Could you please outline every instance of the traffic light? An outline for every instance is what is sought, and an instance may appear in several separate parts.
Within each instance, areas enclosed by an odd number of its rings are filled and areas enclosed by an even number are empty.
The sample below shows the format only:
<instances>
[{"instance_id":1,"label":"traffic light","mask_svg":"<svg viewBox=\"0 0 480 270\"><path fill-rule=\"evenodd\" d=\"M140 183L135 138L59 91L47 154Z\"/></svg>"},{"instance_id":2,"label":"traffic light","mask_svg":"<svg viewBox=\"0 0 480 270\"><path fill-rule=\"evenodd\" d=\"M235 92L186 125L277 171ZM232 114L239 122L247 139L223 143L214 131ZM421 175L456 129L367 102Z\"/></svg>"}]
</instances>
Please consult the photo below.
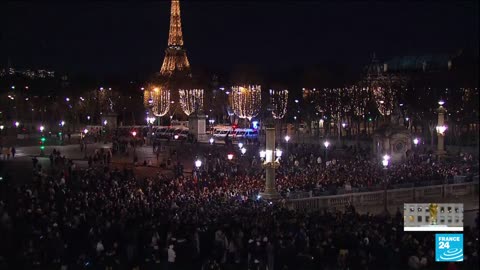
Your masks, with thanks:
<instances>
[{"instance_id":1,"label":"traffic light","mask_svg":"<svg viewBox=\"0 0 480 270\"><path fill-rule=\"evenodd\" d=\"M44 154L45 147L45 143L46 139L44 135L42 135L40 139L40 148L41 152L40 155L43 156Z\"/></svg>"}]
</instances>

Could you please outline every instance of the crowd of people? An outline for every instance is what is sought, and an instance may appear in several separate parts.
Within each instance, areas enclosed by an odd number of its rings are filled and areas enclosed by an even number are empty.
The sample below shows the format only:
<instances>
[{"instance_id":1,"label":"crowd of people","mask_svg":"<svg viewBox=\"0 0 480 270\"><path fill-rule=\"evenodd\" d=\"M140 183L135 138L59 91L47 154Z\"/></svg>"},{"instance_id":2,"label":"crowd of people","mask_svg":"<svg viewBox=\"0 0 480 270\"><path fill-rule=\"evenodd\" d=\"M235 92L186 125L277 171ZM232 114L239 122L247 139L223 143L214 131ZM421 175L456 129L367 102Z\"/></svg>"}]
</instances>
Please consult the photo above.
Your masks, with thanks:
<instances>
[{"instance_id":1,"label":"crowd of people","mask_svg":"<svg viewBox=\"0 0 480 270\"><path fill-rule=\"evenodd\" d=\"M194 159L202 159L202 166L193 170L192 174L186 174L180 161L176 160L173 175L163 170L152 176L140 178L129 167L117 168L111 164L112 152L99 150L88 164L88 169L77 169L75 164L56 150L50 156L50 168L43 168L34 157L32 182L21 186L0 186L9 192L2 192L0 207L0 269L139 269L253 269L257 270L310 269L338 270L370 269L475 269L478 264L478 216L475 225L464 229L464 259L463 263L441 264L434 261L434 233L403 232L403 215L400 210L387 216L378 216L367 213L358 213L352 204L342 211L327 211L309 212L287 209L285 199L273 202L264 201L258 194L265 186L264 173L258 155L240 155L235 144L224 147L210 147ZM294 191L316 191L320 192L367 188L387 183L391 185L409 183L424 183L439 179L444 181L457 175L472 176L478 172L478 161L469 155L460 155L447 162L434 159L433 155L414 155L403 163L390 165L388 170L383 169L379 162L369 157L367 149L349 148L341 154L331 151L328 158L319 146L291 145L286 151L277 172L276 187L285 198ZM226 153L235 153L235 159L228 160ZM186 150L181 154L195 156Z\"/></svg>"},{"instance_id":2,"label":"crowd of people","mask_svg":"<svg viewBox=\"0 0 480 270\"><path fill-rule=\"evenodd\" d=\"M298 192L311 192L311 195L332 195L344 192L353 192L383 189L386 185L391 188L408 185L422 186L423 185L452 183L455 176L465 176L465 181L471 181L475 175L478 175L478 160L469 155L461 154L447 160L437 160L433 154L412 155L409 159L399 163L392 163L386 170L379 160L372 159L364 149L353 148L341 154L332 151L326 160L325 153L319 146L309 145L293 145L280 160L280 165L276 172L276 189L285 196ZM203 164L198 173L200 181L211 182L212 179L216 180L221 179L226 182L230 179L235 179L228 185L237 185L254 193L264 188L264 173L261 165L262 161L258 155L240 155L237 145L227 148L220 147L210 149L201 158ZM227 153L235 153L237 157L232 160L228 160Z\"/></svg>"},{"instance_id":3,"label":"crowd of people","mask_svg":"<svg viewBox=\"0 0 480 270\"><path fill-rule=\"evenodd\" d=\"M15 158L16 151L15 147L4 147L0 145L0 153L1 155L3 160L9 160L11 158Z\"/></svg>"}]
</instances>

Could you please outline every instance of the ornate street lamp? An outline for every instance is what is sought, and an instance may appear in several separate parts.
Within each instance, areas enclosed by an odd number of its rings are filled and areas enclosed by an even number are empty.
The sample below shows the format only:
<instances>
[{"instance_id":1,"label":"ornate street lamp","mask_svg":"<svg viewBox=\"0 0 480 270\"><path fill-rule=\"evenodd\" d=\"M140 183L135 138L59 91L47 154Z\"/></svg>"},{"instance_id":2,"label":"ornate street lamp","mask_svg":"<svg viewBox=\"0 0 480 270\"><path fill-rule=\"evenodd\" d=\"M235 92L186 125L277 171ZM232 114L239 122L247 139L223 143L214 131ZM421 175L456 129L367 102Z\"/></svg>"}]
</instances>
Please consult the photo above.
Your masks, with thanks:
<instances>
[{"instance_id":1,"label":"ornate street lamp","mask_svg":"<svg viewBox=\"0 0 480 270\"><path fill-rule=\"evenodd\" d=\"M201 167L202 163L202 161L200 160L196 160L195 162L195 166L197 169L198 171L200 167Z\"/></svg>"},{"instance_id":2,"label":"ornate street lamp","mask_svg":"<svg viewBox=\"0 0 480 270\"><path fill-rule=\"evenodd\" d=\"M414 138L413 141L413 142L415 146L416 148L419 143L421 141L417 138Z\"/></svg>"},{"instance_id":3,"label":"ornate street lamp","mask_svg":"<svg viewBox=\"0 0 480 270\"><path fill-rule=\"evenodd\" d=\"M330 144L330 143L329 141L325 141L324 143L325 149L325 162L327 162L328 152L328 148Z\"/></svg>"},{"instance_id":4,"label":"ornate street lamp","mask_svg":"<svg viewBox=\"0 0 480 270\"><path fill-rule=\"evenodd\" d=\"M447 129L447 125L446 127L444 117L446 112L446 109L442 106L446 103L442 100L438 101L439 107L437 110L438 115L438 119L436 128L437 134L437 155L441 157L445 155L446 151L444 150L444 146L445 132Z\"/></svg>"},{"instance_id":5,"label":"ornate street lamp","mask_svg":"<svg viewBox=\"0 0 480 270\"><path fill-rule=\"evenodd\" d=\"M389 164L390 156L386 154L386 155L383 156L382 163L385 172L384 187L384 208L386 215L388 212L388 200L387 196L388 196L387 192L388 182L388 174L387 169Z\"/></svg>"}]
</instances>

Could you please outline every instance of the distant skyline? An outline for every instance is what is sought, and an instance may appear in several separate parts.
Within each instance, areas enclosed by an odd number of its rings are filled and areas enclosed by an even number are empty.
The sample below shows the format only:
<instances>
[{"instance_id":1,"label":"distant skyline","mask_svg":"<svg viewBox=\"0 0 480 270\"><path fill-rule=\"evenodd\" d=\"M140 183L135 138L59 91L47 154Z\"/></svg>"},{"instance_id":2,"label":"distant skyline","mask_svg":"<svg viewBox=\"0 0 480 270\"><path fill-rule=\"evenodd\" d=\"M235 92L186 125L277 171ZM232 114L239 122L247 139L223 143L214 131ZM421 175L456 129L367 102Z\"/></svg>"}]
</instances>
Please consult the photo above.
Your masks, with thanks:
<instances>
[{"instance_id":1,"label":"distant skyline","mask_svg":"<svg viewBox=\"0 0 480 270\"><path fill-rule=\"evenodd\" d=\"M261 2L225 1L180 1L185 46L193 70L206 68L210 70L230 71L239 65L257 65L264 70L275 71L304 66L337 64L357 67L368 64L373 52L381 59L387 59L395 56L444 53L452 54L461 49L474 50L478 55L478 1L460 2L451 1L382 3L362 2L296 2L273 1ZM167 42L169 25L170 1L157 2L94 2L65 4L61 3L33 3L16 2L6 4L2 18L0 46L0 66L5 66L9 58L14 66L52 69L65 72L111 75L117 74L148 75L159 70L162 63Z\"/></svg>"}]
</instances>

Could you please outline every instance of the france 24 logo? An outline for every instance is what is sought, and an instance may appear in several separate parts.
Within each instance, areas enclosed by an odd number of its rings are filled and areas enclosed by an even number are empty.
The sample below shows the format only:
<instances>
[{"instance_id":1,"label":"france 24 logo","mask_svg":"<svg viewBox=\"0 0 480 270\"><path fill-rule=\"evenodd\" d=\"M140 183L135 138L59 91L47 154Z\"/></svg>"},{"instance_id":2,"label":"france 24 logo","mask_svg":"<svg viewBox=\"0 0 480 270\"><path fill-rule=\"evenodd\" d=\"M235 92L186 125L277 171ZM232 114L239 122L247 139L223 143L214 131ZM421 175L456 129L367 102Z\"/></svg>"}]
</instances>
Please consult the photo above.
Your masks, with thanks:
<instances>
[{"instance_id":1,"label":"france 24 logo","mask_svg":"<svg viewBox=\"0 0 480 270\"><path fill-rule=\"evenodd\" d=\"M463 234L436 234L435 237L436 241L435 242L435 260L438 262L458 262L463 261Z\"/></svg>"}]
</instances>

